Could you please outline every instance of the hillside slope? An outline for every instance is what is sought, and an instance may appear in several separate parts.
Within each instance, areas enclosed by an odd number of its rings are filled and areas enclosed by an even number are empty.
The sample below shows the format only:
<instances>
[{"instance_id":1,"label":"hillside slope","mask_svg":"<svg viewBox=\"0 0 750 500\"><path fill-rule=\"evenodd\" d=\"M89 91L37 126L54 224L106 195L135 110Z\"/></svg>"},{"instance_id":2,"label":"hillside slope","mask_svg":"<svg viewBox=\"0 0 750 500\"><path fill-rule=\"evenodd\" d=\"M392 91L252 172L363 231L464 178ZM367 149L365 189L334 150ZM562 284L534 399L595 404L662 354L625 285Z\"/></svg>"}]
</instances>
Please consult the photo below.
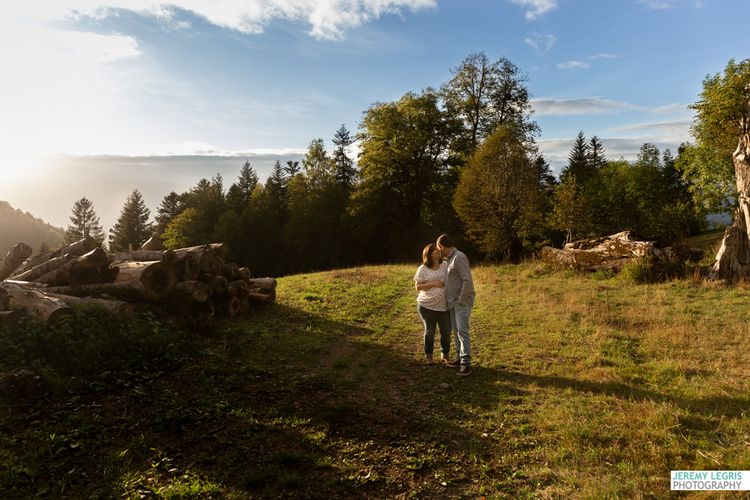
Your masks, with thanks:
<instances>
[{"instance_id":1,"label":"hillside slope","mask_svg":"<svg viewBox=\"0 0 750 500\"><path fill-rule=\"evenodd\" d=\"M567 273L549 273L535 264L474 268L477 298L472 327L475 369L471 376L461 379L452 368L422 365L421 332L411 279L416 266L376 266L280 278L277 304L257 309L252 317L220 322L215 328L167 338L161 351L170 352L184 342L194 353L176 364L165 364L155 347L129 353L149 368L82 367L75 382L64 379L60 370L50 397L32 407L18 403L0 414L0 489L28 497L43 491L50 495L124 497L152 494L168 497L272 498L510 497L662 497L669 494L669 470L750 469L746 447L750 436L750 380L747 323L738 313L747 304L748 288L721 289L696 286L689 281L637 286L618 279L601 280ZM49 375L42 356L34 355L29 366ZM59 345L50 357L66 367Z\"/></svg>"},{"instance_id":2,"label":"hillside slope","mask_svg":"<svg viewBox=\"0 0 750 500\"><path fill-rule=\"evenodd\" d=\"M55 248L62 244L64 237L64 230L55 227L32 215L19 209L14 209L7 201L0 201L0 256L5 254L11 247L20 242L24 242L32 248L36 254L43 242L50 248Z\"/></svg>"}]
</instances>

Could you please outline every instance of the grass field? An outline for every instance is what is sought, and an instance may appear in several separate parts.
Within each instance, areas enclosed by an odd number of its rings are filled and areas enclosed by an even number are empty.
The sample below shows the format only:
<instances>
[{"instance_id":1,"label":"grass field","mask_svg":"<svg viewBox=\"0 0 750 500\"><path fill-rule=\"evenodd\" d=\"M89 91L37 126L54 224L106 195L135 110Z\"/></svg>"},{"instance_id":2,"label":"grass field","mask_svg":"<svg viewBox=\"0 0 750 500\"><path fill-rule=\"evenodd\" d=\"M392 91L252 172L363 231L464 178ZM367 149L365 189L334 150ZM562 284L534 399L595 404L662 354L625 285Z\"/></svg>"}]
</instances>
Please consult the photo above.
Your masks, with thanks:
<instances>
[{"instance_id":1,"label":"grass field","mask_svg":"<svg viewBox=\"0 0 750 500\"><path fill-rule=\"evenodd\" d=\"M744 286L728 289L687 280L639 286L619 278L548 272L534 262L520 266L474 267L477 296L472 325L475 373L463 379L452 369L421 364L421 324L416 313L412 277L416 266L379 266L294 276L279 279L278 304L258 309L251 318L225 321L200 334L162 335L169 348L141 367L124 366L74 377L30 360L29 365L51 380L47 396L38 401L4 401L0 407L0 490L10 497L241 498L477 498L645 498L669 496L670 469L750 469L750 325L747 308L750 291Z\"/></svg>"}]
</instances>

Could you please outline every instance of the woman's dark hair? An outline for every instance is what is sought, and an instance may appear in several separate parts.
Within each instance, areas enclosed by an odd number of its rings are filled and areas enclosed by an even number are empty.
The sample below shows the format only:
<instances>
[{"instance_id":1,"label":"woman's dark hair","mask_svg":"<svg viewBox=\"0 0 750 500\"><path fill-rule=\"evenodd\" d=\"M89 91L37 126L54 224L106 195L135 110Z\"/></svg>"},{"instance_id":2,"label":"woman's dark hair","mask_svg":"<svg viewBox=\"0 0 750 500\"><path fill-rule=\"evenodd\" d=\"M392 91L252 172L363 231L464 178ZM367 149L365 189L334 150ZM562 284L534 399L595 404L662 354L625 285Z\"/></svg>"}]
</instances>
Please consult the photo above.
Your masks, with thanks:
<instances>
[{"instance_id":1,"label":"woman's dark hair","mask_svg":"<svg viewBox=\"0 0 750 500\"><path fill-rule=\"evenodd\" d=\"M434 251L437 247L436 243L430 243L424 247L422 254L422 264L428 268L432 268L431 256Z\"/></svg>"}]
</instances>

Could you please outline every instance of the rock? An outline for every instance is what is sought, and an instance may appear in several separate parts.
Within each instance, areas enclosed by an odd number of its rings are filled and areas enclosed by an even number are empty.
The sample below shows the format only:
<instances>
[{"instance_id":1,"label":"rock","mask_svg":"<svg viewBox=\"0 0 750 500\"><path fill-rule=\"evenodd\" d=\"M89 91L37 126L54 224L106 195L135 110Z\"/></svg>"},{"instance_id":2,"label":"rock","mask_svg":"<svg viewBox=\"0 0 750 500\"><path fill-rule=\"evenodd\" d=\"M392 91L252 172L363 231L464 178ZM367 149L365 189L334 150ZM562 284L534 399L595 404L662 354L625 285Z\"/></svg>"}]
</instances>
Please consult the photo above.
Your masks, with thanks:
<instances>
[{"instance_id":1,"label":"rock","mask_svg":"<svg viewBox=\"0 0 750 500\"><path fill-rule=\"evenodd\" d=\"M449 384L445 383L442 383L438 386L442 389L447 389L449 388Z\"/></svg>"}]
</instances>

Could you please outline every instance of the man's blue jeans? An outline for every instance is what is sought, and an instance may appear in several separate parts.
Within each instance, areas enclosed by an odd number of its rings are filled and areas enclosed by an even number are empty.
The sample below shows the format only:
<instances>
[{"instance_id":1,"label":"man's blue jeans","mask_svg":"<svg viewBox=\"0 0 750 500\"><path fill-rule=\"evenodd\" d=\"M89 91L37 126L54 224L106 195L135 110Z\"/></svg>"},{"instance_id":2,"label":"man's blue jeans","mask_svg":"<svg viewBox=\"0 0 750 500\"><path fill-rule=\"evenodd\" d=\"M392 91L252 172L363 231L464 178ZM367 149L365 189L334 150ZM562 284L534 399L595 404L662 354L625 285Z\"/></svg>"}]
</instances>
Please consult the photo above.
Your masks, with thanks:
<instances>
[{"instance_id":1,"label":"man's blue jeans","mask_svg":"<svg viewBox=\"0 0 750 500\"><path fill-rule=\"evenodd\" d=\"M450 309L451 322L456 345L457 356L460 360L461 365L471 366L471 349L469 333L470 321L470 316L473 308L474 298L470 297L463 303L456 303L454 307Z\"/></svg>"},{"instance_id":2,"label":"man's blue jeans","mask_svg":"<svg viewBox=\"0 0 750 500\"><path fill-rule=\"evenodd\" d=\"M442 355L444 359L448 359L450 348L450 339L452 324L448 311L437 311L426 308L418 304L418 312L423 321L425 329L424 332L424 351L426 356L432 356L434 349L434 339L437 325L440 329L440 342Z\"/></svg>"}]
</instances>

